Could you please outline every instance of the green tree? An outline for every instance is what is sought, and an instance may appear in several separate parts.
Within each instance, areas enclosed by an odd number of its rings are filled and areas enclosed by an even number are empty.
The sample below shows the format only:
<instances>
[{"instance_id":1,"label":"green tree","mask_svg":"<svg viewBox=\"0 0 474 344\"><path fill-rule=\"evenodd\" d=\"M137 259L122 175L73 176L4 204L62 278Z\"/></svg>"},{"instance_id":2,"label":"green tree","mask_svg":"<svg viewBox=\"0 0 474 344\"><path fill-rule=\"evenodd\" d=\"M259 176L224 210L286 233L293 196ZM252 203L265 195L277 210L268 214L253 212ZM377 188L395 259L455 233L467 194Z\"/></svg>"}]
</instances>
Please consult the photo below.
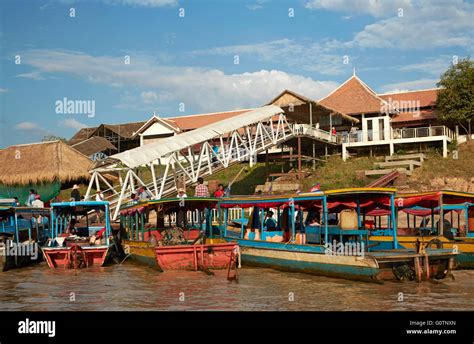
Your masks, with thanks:
<instances>
[{"instance_id":1,"label":"green tree","mask_svg":"<svg viewBox=\"0 0 474 344\"><path fill-rule=\"evenodd\" d=\"M66 142L67 140L65 138L57 136L51 135L47 135L43 137L41 141L43 142L52 141L61 141Z\"/></svg>"},{"instance_id":2,"label":"green tree","mask_svg":"<svg viewBox=\"0 0 474 344\"><path fill-rule=\"evenodd\" d=\"M472 131L471 128L471 123L474 118L474 62L467 58L451 66L441 77L441 79L437 85L441 88L438 95L437 102L437 107L439 111L439 117L441 121L455 123L464 129L470 140Z\"/></svg>"}]
</instances>

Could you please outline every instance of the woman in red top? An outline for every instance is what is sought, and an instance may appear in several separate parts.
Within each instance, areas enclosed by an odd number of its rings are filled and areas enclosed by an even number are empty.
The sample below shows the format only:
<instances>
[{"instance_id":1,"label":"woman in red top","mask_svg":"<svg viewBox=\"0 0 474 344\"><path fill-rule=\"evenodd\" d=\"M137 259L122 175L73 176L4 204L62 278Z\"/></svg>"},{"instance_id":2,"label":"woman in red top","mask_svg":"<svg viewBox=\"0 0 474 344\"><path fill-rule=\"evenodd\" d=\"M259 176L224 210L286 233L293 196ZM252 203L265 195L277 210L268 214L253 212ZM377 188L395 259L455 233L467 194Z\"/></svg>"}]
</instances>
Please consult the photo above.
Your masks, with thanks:
<instances>
[{"instance_id":1,"label":"woman in red top","mask_svg":"<svg viewBox=\"0 0 474 344\"><path fill-rule=\"evenodd\" d=\"M218 188L214 193L214 197L216 198L220 198L224 197L225 193L223 184L219 184L218 187Z\"/></svg>"}]
</instances>

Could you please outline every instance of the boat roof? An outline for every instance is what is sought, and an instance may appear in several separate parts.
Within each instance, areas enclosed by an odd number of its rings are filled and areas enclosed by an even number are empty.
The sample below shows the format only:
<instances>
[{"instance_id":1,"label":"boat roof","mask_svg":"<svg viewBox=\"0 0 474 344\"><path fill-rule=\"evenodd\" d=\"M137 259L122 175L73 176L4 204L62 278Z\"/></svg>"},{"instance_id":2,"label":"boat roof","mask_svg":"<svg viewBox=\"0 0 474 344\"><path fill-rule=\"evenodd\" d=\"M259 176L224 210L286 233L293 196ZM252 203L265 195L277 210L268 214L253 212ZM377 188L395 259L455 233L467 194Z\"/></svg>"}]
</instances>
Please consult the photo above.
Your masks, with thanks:
<instances>
[{"instance_id":1,"label":"boat roof","mask_svg":"<svg viewBox=\"0 0 474 344\"><path fill-rule=\"evenodd\" d=\"M324 192L314 192L312 193L301 194L279 195L262 195L242 196L223 198L220 203L221 207L228 208L232 206L238 206L242 208L246 208L256 206L268 208L271 207L278 207L288 205L292 202L299 203L307 201L321 201L324 197Z\"/></svg>"},{"instance_id":2,"label":"boat roof","mask_svg":"<svg viewBox=\"0 0 474 344\"><path fill-rule=\"evenodd\" d=\"M406 208L415 206L419 206L427 208L435 207L441 204L457 204L474 203L474 193L461 192L449 190L439 190L437 191L430 191L426 192L416 193L401 194L397 195L397 206L401 208Z\"/></svg>"},{"instance_id":3,"label":"boat roof","mask_svg":"<svg viewBox=\"0 0 474 344\"><path fill-rule=\"evenodd\" d=\"M109 202L107 201L79 201L75 202L74 201L70 202L63 202L51 203L51 207L56 208L58 208L63 207L63 208L80 206L89 207L105 206L109 206Z\"/></svg>"},{"instance_id":4,"label":"boat roof","mask_svg":"<svg viewBox=\"0 0 474 344\"><path fill-rule=\"evenodd\" d=\"M348 188L336 189L324 191L325 196L348 196L364 194L365 195L384 194L388 195L395 194L398 190L395 188L382 188L374 187L376 188L364 187L358 188Z\"/></svg>"},{"instance_id":5,"label":"boat roof","mask_svg":"<svg viewBox=\"0 0 474 344\"><path fill-rule=\"evenodd\" d=\"M155 208L161 205L163 206L165 210L179 206L184 199L185 206L189 209L197 209L211 207L213 208L216 207L220 199L211 197L187 197L185 198L168 198L152 200L130 204L126 204L120 207L121 212L132 212L139 209L148 209Z\"/></svg>"},{"instance_id":6,"label":"boat roof","mask_svg":"<svg viewBox=\"0 0 474 344\"><path fill-rule=\"evenodd\" d=\"M11 211L9 212L23 213L44 214L49 214L51 209L47 208L27 207L17 207L6 205L0 205L0 212L6 212Z\"/></svg>"}]
</instances>

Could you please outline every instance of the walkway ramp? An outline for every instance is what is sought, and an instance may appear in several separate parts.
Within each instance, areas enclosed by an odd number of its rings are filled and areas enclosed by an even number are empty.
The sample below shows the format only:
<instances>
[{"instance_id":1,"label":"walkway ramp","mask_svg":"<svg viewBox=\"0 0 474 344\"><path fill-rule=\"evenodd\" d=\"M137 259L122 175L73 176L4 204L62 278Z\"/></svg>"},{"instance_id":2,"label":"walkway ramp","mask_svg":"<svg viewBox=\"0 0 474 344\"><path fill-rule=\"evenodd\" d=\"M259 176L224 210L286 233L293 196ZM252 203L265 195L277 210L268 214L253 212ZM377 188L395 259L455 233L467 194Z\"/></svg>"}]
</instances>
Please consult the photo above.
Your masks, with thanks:
<instances>
[{"instance_id":1,"label":"walkway ramp","mask_svg":"<svg viewBox=\"0 0 474 344\"><path fill-rule=\"evenodd\" d=\"M257 154L262 153L269 149L297 136L305 136L325 143L338 144L336 137L331 135L327 132L302 124L290 124L281 108L273 105L269 105L175 136L161 139L153 143L113 155L97 164L91 172L91 178L85 197L89 199L96 197L92 192L92 187L104 193L111 194L104 199L109 201L114 220L118 218L120 206L129 200L131 194L140 186L144 186L150 190L154 198L159 199L176 193L177 188L195 183L199 177L206 177L222 170L236 163L247 162L252 166L256 159ZM107 181L106 176L112 174L119 174L120 184L113 186ZM146 171L149 178L140 178L137 170ZM101 182L110 188L106 190L100 189ZM161 170L157 173L155 166L161 166Z\"/></svg>"}]
</instances>

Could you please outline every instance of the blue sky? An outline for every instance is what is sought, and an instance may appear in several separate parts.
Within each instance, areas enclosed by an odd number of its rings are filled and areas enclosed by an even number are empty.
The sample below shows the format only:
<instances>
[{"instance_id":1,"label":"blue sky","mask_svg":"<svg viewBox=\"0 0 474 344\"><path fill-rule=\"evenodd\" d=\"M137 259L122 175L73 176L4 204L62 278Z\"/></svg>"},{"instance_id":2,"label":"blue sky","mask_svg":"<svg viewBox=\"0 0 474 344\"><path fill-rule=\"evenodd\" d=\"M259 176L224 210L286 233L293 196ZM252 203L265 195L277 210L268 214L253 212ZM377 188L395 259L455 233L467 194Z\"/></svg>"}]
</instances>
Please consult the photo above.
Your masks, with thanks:
<instances>
[{"instance_id":1,"label":"blue sky","mask_svg":"<svg viewBox=\"0 0 474 344\"><path fill-rule=\"evenodd\" d=\"M290 89L315 99L320 99L352 75L353 67L361 79L378 92L384 92L434 87L441 73L457 58L472 56L474 44L474 3L466 0L298 0L294 1L274 0L222 1L142 0L4 0L0 4L0 148L14 144L36 142L48 134L69 138L81 127L100 124L147 120L154 111L164 117L261 106L284 89ZM95 117L82 113L58 113L55 102L65 99L94 101Z\"/></svg>"}]
</instances>

